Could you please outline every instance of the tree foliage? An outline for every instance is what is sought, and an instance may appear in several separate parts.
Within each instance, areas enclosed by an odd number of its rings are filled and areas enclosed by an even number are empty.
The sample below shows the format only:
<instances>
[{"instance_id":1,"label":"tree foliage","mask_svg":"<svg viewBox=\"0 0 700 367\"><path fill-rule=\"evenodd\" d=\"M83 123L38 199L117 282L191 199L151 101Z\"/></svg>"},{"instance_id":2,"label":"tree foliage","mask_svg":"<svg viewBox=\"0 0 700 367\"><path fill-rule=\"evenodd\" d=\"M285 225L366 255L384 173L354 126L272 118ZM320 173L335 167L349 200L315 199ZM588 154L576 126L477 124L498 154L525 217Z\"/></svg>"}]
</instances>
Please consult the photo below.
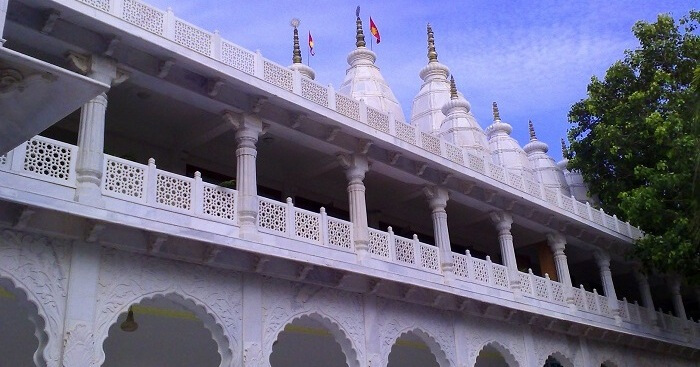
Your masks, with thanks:
<instances>
[{"instance_id":1,"label":"tree foliage","mask_svg":"<svg viewBox=\"0 0 700 367\"><path fill-rule=\"evenodd\" d=\"M655 23L637 22L632 30L641 45L636 49L626 51L624 59L613 64L607 71L603 80L593 77L588 87L588 97L574 104L569 113L569 120L572 125L569 131L571 167L580 170L589 186L590 192L598 196L605 209L638 226L646 232L646 236L636 243L634 254L648 268L654 268L659 271L684 275L690 281L697 284L700 278L700 143L700 38L698 31L700 12L692 11L677 22L669 15L659 15Z\"/></svg>"}]
</instances>

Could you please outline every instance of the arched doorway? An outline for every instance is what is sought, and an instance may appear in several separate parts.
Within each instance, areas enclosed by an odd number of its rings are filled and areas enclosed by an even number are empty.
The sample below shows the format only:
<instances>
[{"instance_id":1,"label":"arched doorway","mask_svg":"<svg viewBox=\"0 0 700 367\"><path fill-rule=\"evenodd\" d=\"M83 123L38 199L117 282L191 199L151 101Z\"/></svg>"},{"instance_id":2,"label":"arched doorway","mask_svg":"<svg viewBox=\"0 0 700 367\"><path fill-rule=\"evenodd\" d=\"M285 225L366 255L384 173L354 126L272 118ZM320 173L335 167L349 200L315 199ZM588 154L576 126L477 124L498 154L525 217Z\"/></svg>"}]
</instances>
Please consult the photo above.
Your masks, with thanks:
<instances>
[{"instance_id":1,"label":"arched doorway","mask_svg":"<svg viewBox=\"0 0 700 367\"><path fill-rule=\"evenodd\" d=\"M331 330L318 318L306 315L298 318L287 324L279 334L272 346L272 352L269 359L271 367L348 367L347 358Z\"/></svg>"},{"instance_id":2,"label":"arched doorway","mask_svg":"<svg viewBox=\"0 0 700 367\"><path fill-rule=\"evenodd\" d=\"M504 347L497 343L493 342L484 346L479 353L476 359L475 367L519 367L513 356Z\"/></svg>"},{"instance_id":3,"label":"arched doorway","mask_svg":"<svg viewBox=\"0 0 700 367\"><path fill-rule=\"evenodd\" d=\"M388 359L388 367L439 367L439 363L427 344L412 330L401 335L396 341L392 347Z\"/></svg>"},{"instance_id":4,"label":"arched doorway","mask_svg":"<svg viewBox=\"0 0 700 367\"><path fill-rule=\"evenodd\" d=\"M44 322L38 313L36 306L27 300L26 293L14 286L12 282L4 278L0 278L0 326L0 366L46 366L43 356L43 349L46 344L47 336L43 330Z\"/></svg>"},{"instance_id":5,"label":"arched doorway","mask_svg":"<svg viewBox=\"0 0 700 367\"><path fill-rule=\"evenodd\" d=\"M551 355L549 355L543 366L544 367L564 367L562 363L560 363L558 359Z\"/></svg>"},{"instance_id":6,"label":"arched doorway","mask_svg":"<svg viewBox=\"0 0 700 367\"><path fill-rule=\"evenodd\" d=\"M135 331L133 323L127 321L128 313L122 313L111 327L104 343L105 360L103 367L155 367L159 366L180 367L200 366L205 367L220 367L221 359L217 344L201 319L180 296L158 296L150 299L145 299L136 304L131 305L130 309L133 313L133 321L137 325Z\"/></svg>"}]
</instances>

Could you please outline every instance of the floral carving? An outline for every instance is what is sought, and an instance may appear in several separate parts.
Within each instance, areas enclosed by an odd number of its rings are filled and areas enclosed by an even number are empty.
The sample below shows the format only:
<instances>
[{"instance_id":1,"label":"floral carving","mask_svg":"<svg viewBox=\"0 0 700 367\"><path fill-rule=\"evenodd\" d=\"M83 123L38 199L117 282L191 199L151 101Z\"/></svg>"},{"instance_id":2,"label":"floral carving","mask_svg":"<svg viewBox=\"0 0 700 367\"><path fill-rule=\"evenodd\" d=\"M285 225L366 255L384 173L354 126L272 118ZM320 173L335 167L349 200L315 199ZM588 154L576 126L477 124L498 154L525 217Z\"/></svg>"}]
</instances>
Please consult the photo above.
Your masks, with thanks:
<instances>
[{"instance_id":1,"label":"floral carving","mask_svg":"<svg viewBox=\"0 0 700 367\"><path fill-rule=\"evenodd\" d=\"M520 361L525 361L525 348L522 334L517 329L512 326L498 321L479 318L472 318L470 317L463 320L468 331L464 337L467 345L468 355L466 356L468 360L468 365L472 366L476 363L476 359L483 348L488 345L493 346L498 349L509 364L510 367L521 367Z\"/></svg>"},{"instance_id":2,"label":"floral carving","mask_svg":"<svg viewBox=\"0 0 700 367\"><path fill-rule=\"evenodd\" d=\"M551 355L555 357L563 367L583 366L583 361L580 351L580 347L577 339L565 335L552 332L548 332L544 330L533 331L532 335L536 351L537 365L544 365L547 358Z\"/></svg>"},{"instance_id":3,"label":"floral carving","mask_svg":"<svg viewBox=\"0 0 700 367\"><path fill-rule=\"evenodd\" d=\"M63 366L95 366L94 359L94 337L90 327L84 323L77 323L66 332L64 344L65 344L65 349L63 359Z\"/></svg>"}]
</instances>

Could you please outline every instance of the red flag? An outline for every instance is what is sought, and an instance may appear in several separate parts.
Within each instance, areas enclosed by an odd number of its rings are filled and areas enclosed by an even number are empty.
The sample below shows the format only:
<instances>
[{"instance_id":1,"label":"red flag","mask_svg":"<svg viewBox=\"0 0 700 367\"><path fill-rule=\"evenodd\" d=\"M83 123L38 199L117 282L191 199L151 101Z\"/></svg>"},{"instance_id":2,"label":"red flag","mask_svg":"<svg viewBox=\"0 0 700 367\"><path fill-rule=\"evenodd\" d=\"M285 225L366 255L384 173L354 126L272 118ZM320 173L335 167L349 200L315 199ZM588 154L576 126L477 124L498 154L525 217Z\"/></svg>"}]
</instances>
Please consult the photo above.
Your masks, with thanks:
<instances>
[{"instance_id":1,"label":"red flag","mask_svg":"<svg viewBox=\"0 0 700 367\"><path fill-rule=\"evenodd\" d=\"M376 43L379 44L380 42L380 35L378 30L370 15L370 31L372 35L376 38Z\"/></svg>"},{"instance_id":2,"label":"red flag","mask_svg":"<svg viewBox=\"0 0 700 367\"><path fill-rule=\"evenodd\" d=\"M310 53L313 56L315 56L314 49L313 51L314 46L314 42L311 34L309 30L308 37L308 42Z\"/></svg>"}]
</instances>

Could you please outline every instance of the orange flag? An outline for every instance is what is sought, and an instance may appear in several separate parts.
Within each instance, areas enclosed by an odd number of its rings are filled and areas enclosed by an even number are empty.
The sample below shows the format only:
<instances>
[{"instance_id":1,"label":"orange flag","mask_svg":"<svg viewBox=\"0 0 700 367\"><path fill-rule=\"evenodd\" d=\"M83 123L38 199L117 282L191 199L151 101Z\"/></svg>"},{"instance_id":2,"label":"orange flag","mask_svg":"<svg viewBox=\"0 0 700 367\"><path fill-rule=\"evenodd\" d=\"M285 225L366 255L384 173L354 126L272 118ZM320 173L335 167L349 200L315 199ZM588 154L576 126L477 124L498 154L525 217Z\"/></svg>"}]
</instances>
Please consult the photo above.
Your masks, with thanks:
<instances>
[{"instance_id":1,"label":"orange flag","mask_svg":"<svg viewBox=\"0 0 700 367\"><path fill-rule=\"evenodd\" d=\"M308 42L310 53L313 56L315 56L314 49L313 51L314 46L314 42L311 34L309 30L308 37Z\"/></svg>"},{"instance_id":2,"label":"orange flag","mask_svg":"<svg viewBox=\"0 0 700 367\"><path fill-rule=\"evenodd\" d=\"M370 31L372 34L376 39L376 43L379 44L380 42L380 35L378 30L370 15Z\"/></svg>"}]
</instances>

